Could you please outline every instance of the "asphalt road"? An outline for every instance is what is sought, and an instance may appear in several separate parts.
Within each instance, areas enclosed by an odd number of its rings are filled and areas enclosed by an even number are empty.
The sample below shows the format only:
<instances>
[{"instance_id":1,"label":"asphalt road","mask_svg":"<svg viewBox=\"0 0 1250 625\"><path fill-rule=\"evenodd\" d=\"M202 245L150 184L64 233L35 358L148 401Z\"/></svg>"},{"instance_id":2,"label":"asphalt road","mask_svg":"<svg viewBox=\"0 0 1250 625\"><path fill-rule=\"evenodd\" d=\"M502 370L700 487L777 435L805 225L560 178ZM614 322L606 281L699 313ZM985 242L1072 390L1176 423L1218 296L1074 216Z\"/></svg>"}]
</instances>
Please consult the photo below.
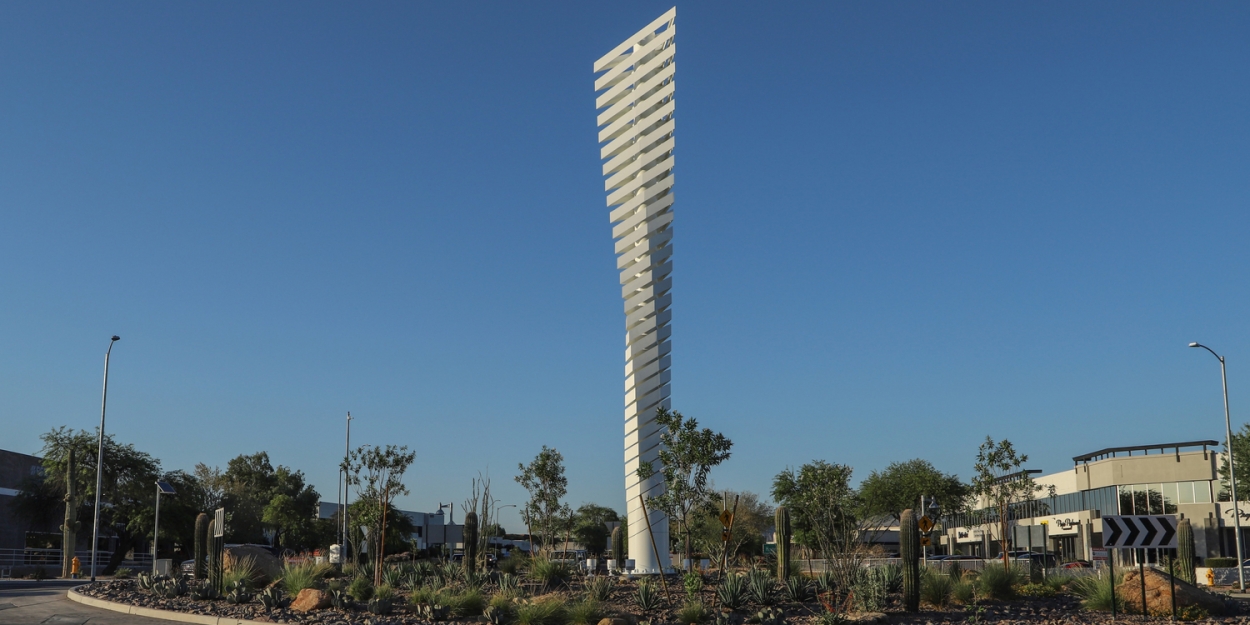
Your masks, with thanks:
<instances>
[{"instance_id":1,"label":"asphalt road","mask_svg":"<svg viewBox=\"0 0 1250 625\"><path fill-rule=\"evenodd\" d=\"M72 583L51 581L37 582L7 581L0 585L0 625L155 625L159 624L170 625L168 621L147 618L90 607L69 600L65 595L69 588L84 583L78 580Z\"/></svg>"}]
</instances>

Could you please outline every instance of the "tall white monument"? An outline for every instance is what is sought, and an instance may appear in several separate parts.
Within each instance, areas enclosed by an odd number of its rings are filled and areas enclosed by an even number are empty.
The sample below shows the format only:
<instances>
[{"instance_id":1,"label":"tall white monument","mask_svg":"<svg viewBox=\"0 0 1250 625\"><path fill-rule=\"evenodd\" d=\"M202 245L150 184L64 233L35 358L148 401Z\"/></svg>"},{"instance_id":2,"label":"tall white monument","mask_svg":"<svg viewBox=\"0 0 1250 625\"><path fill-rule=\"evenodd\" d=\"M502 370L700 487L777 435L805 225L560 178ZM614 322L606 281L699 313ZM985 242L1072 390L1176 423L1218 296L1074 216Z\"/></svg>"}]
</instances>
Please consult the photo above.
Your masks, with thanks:
<instances>
[{"instance_id":1,"label":"tall white monument","mask_svg":"<svg viewBox=\"0 0 1250 625\"><path fill-rule=\"evenodd\" d=\"M660 495L664 488L660 474L641 481L636 474L640 462L656 462L660 443L659 427L654 423L656 408L670 408L671 259L673 187L675 7L595 62L599 138L607 198L618 260L626 320L625 381L625 477L628 513L629 557L635 561L635 573L657 573L669 567L668 522L666 515L648 509L657 557L639 497Z\"/></svg>"}]
</instances>

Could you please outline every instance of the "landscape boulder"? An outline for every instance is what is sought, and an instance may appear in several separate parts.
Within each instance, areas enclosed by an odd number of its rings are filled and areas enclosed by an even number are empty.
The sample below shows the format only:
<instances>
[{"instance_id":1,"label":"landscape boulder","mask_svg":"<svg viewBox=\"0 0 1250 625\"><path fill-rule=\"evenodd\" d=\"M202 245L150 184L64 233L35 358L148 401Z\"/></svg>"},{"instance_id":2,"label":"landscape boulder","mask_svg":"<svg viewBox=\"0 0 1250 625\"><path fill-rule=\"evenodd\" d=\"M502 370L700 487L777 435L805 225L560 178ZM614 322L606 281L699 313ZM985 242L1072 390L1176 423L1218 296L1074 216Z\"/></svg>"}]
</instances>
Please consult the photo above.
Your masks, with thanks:
<instances>
[{"instance_id":1,"label":"landscape boulder","mask_svg":"<svg viewBox=\"0 0 1250 625\"><path fill-rule=\"evenodd\" d=\"M629 621L623 618L617 617L610 618L604 618L599 621L597 625L632 625Z\"/></svg>"},{"instance_id":2,"label":"landscape boulder","mask_svg":"<svg viewBox=\"0 0 1250 625\"><path fill-rule=\"evenodd\" d=\"M290 604L290 609L297 612L308 612L314 610L325 609L331 606L331 600L328 592L322 590L310 588L307 588L300 591L295 600Z\"/></svg>"},{"instance_id":3,"label":"landscape boulder","mask_svg":"<svg viewBox=\"0 0 1250 625\"><path fill-rule=\"evenodd\" d=\"M282 576L283 568L279 559L263 548L246 545L224 547L223 555L223 564L226 570L232 570L250 563L254 571L253 583L259 587L278 579Z\"/></svg>"},{"instance_id":4,"label":"landscape boulder","mask_svg":"<svg viewBox=\"0 0 1250 625\"><path fill-rule=\"evenodd\" d=\"M1171 616L1171 581L1167 574L1148 567L1145 572L1147 612L1152 615ZM1187 606L1198 606L1212 615L1222 614L1225 608L1223 600L1176 577L1175 581L1176 605L1178 610ZM1117 598L1124 602L1126 612L1141 614L1142 597L1141 578L1138 570L1133 569L1125 573L1124 580L1116 589Z\"/></svg>"}]
</instances>

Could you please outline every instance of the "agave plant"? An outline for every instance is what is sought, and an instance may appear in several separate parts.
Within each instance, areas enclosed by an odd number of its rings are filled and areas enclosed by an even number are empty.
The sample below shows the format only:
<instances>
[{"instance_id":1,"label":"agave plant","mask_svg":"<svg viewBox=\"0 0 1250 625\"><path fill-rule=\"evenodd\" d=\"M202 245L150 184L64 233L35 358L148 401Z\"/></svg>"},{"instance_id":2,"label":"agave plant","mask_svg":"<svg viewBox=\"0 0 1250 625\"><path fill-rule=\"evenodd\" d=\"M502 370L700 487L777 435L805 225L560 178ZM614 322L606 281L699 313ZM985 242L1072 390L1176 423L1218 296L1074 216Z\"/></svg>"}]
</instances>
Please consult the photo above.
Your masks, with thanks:
<instances>
[{"instance_id":1,"label":"agave plant","mask_svg":"<svg viewBox=\"0 0 1250 625\"><path fill-rule=\"evenodd\" d=\"M382 583L393 588L399 588L403 586L406 580L405 572L401 567L393 566L384 570L382 577Z\"/></svg>"},{"instance_id":2,"label":"agave plant","mask_svg":"<svg viewBox=\"0 0 1250 625\"><path fill-rule=\"evenodd\" d=\"M604 602L608 600L615 586L615 580L609 576L592 576L585 583L586 594L595 601Z\"/></svg>"},{"instance_id":3,"label":"agave plant","mask_svg":"<svg viewBox=\"0 0 1250 625\"><path fill-rule=\"evenodd\" d=\"M730 573L724 579L716 592L718 602L723 606L731 610L737 610L744 606L746 602L746 578L739 574Z\"/></svg>"},{"instance_id":4,"label":"agave plant","mask_svg":"<svg viewBox=\"0 0 1250 625\"><path fill-rule=\"evenodd\" d=\"M635 595L639 608L645 612L650 612L659 606L660 597L653 584L647 580L641 580L638 584Z\"/></svg>"},{"instance_id":5,"label":"agave plant","mask_svg":"<svg viewBox=\"0 0 1250 625\"><path fill-rule=\"evenodd\" d=\"M520 583L519 578L515 575L506 573L502 573L498 576L497 583L501 592L505 592L517 589Z\"/></svg>"},{"instance_id":6,"label":"agave plant","mask_svg":"<svg viewBox=\"0 0 1250 625\"><path fill-rule=\"evenodd\" d=\"M768 606L774 604L773 591L775 584L775 580L769 573L762 571L752 571L749 576L747 585L751 599L757 604L764 606Z\"/></svg>"},{"instance_id":7,"label":"agave plant","mask_svg":"<svg viewBox=\"0 0 1250 625\"><path fill-rule=\"evenodd\" d=\"M807 580L801 576L791 576L785 581L784 590L787 599L793 602L803 602L807 600L810 595L810 588Z\"/></svg>"}]
</instances>

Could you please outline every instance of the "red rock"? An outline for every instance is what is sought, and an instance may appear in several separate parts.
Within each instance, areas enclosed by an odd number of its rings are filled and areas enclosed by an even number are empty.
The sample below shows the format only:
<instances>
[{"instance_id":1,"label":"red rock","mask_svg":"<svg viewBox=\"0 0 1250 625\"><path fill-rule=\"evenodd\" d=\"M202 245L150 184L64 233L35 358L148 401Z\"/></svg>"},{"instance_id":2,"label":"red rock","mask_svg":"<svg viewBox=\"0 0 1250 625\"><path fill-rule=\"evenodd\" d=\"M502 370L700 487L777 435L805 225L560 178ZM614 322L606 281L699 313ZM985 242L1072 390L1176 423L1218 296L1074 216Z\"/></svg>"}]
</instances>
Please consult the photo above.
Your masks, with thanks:
<instances>
[{"instance_id":1,"label":"red rock","mask_svg":"<svg viewBox=\"0 0 1250 625\"><path fill-rule=\"evenodd\" d=\"M298 612L308 612L314 610L329 608L331 604L329 595L327 592L317 589L307 588L300 591L296 598L290 605L290 610Z\"/></svg>"}]
</instances>

